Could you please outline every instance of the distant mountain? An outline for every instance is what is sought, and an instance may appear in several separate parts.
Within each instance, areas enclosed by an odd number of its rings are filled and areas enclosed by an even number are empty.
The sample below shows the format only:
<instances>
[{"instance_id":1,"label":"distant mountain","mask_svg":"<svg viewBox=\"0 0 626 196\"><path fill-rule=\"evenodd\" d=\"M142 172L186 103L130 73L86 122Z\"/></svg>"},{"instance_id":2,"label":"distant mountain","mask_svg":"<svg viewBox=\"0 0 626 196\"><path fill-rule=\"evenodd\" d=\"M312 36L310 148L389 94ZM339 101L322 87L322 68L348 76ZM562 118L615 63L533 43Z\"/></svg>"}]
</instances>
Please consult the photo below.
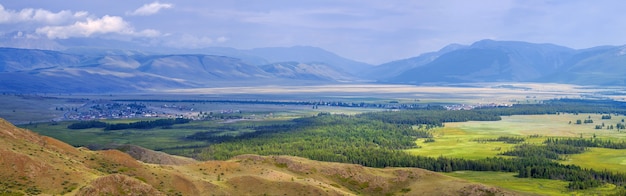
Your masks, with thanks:
<instances>
[{"instance_id":1,"label":"distant mountain","mask_svg":"<svg viewBox=\"0 0 626 196\"><path fill-rule=\"evenodd\" d=\"M283 84L288 81L293 85L305 82L307 84L336 82L356 79L350 74L342 71L335 67L322 63L295 63L271 64L262 67L248 64L239 59L230 57L198 54L184 54L158 55L129 50L101 50L97 49L89 50L82 54L78 50L71 53L41 50L6 48L0 48L0 92L78 92L87 93L148 91L177 88L212 87L221 86L244 86L270 84Z\"/></svg>"},{"instance_id":2,"label":"distant mountain","mask_svg":"<svg viewBox=\"0 0 626 196\"><path fill-rule=\"evenodd\" d=\"M158 48L133 44L129 42L74 38L51 43L46 42L41 46L63 46L63 52L57 51L33 49L0 48L0 92L77 92L90 93L147 91L178 88L271 85L289 84L296 85L375 81L383 83L424 84L487 82L543 82L591 85L626 85L626 46L603 46L578 50L552 44L541 44L513 41L481 40L468 46L452 44L438 51L374 66L344 58L320 48L305 46L262 48L243 50L221 47L189 49Z\"/></svg>"},{"instance_id":3,"label":"distant mountain","mask_svg":"<svg viewBox=\"0 0 626 196\"><path fill-rule=\"evenodd\" d=\"M297 79L319 80L334 81L341 81L352 80L356 79L349 74L343 71L323 63L310 63L288 62L284 62L282 63L276 63L260 66L264 71L278 77L284 78Z\"/></svg>"},{"instance_id":4,"label":"distant mountain","mask_svg":"<svg viewBox=\"0 0 626 196\"><path fill-rule=\"evenodd\" d=\"M252 49L248 51L251 54L262 57L272 63L287 62L292 61L306 63L323 63L345 72L355 75L362 74L362 71L372 67L372 65L344 58L330 52L317 47L301 46L296 46L292 47L278 47L260 48Z\"/></svg>"},{"instance_id":5,"label":"distant mountain","mask_svg":"<svg viewBox=\"0 0 626 196\"><path fill-rule=\"evenodd\" d=\"M419 67L427 64L433 61L443 54L456 50L461 49L468 46L457 44L451 44L447 46L436 52L425 53L419 56L390 62L373 67L365 71L364 77L370 79L379 80L394 77L407 71L411 69Z\"/></svg>"},{"instance_id":6,"label":"distant mountain","mask_svg":"<svg viewBox=\"0 0 626 196\"><path fill-rule=\"evenodd\" d=\"M541 82L545 82L568 83L590 85L626 85L626 45L622 46L602 46L578 51L574 56L564 63L564 65L553 73L541 78L536 81Z\"/></svg>"},{"instance_id":7,"label":"distant mountain","mask_svg":"<svg viewBox=\"0 0 626 196\"><path fill-rule=\"evenodd\" d=\"M396 76L381 80L385 82L406 83L452 83L475 82L509 82L530 81L538 79L561 68L562 65L576 53L576 50L551 44L539 44L511 41L482 40L473 44L468 47L455 50L445 53L425 65L410 69Z\"/></svg>"},{"instance_id":8,"label":"distant mountain","mask_svg":"<svg viewBox=\"0 0 626 196\"><path fill-rule=\"evenodd\" d=\"M59 52L46 50L28 49L4 48L0 48L0 72L9 72L16 71L40 69L58 67L63 67L69 65L74 65L79 63L85 59L85 57L78 55L70 55Z\"/></svg>"},{"instance_id":9,"label":"distant mountain","mask_svg":"<svg viewBox=\"0 0 626 196\"><path fill-rule=\"evenodd\" d=\"M242 80L270 78L272 76L258 67L243 63L241 60L233 58L221 56L203 55L155 55L137 58L141 61L141 65L136 69L142 72L154 74L171 78L175 78L198 82L208 82L218 80Z\"/></svg>"},{"instance_id":10,"label":"distant mountain","mask_svg":"<svg viewBox=\"0 0 626 196\"><path fill-rule=\"evenodd\" d=\"M157 44L152 44L140 41L133 41L109 39L97 38L74 38L62 39L30 38L17 31L0 35L0 47L53 50L72 54L85 55L131 55L131 53L149 55L196 54L205 55L226 56L241 59L244 63L252 65L264 65L274 63L295 61L305 63L323 63L352 74L359 74L363 70L373 66L366 63L359 62L345 58L323 49L309 46L279 47L269 47L250 49L238 49L226 47L184 48L169 47Z\"/></svg>"}]
</instances>

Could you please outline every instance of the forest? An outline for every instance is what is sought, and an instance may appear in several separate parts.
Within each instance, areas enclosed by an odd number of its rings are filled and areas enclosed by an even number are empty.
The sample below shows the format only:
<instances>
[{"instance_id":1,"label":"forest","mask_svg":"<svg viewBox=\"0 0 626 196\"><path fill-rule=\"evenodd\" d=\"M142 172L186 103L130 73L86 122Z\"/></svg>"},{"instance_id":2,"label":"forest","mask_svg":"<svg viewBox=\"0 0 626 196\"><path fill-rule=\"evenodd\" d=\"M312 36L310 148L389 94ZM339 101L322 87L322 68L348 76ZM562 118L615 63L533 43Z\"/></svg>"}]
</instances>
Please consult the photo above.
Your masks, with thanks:
<instances>
[{"instance_id":1,"label":"forest","mask_svg":"<svg viewBox=\"0 0 626 196\"><path fill-rule=\"evenodd\" d=\"M294 119L290 125L280 124L249 127L257 131L235 135L215 135L210 132L198 132L184 139L208 141L212 143L208 147L196 151L196 158L203 160L224 160L240 154L287 155L304 157L316 160L359 164L372 167L416 167L439 172L448 172L464 170L483 171L517 172L519 178L537 178L562 180L570 182L568 186L569 190L587 189L608 183L620 186L626 185L626 174L602 170L585 169L575 165L567 165L556 162L565 155L585 152L588 147L615 148L622 148L626 145L624 141L572 138L547 138L543 145L523 143L525 138L515 137L502 137L494 139L486 139L482 142L505 142L518 145L512 150L503 152L501 156L476 160L457 158L413 156L402 150L421 147L415 142L418 138L432 138L432 128L444 126L448 122L483 121L495 121L500 119L502 115L575 113L597 113L623 115L626 111L625 107L618 102L565 100L553 100L540 104L516 105L512 107L451 111L436 107L426 107L419 109L383 112L373 112L354 115L347 115L320 113L316 116Z\"/></svg>"},{"instance_id":2,"label":"forest","mask_svg":"<svg viewBox=\"0 0 626 196\"><path fill-rule=\"evenodd\" d=\"M81 121L68 125L67 129L79 129L100 128L104 128L104 130L112 130L135 129L150 129L158 127L168 127L177 124L183 124L187 123L191 121L190 119L180 118L176 118L174 119L160 119L149 121L141 121L129 123L108 123L97 121Z\"/></svg>"}]
</instances>

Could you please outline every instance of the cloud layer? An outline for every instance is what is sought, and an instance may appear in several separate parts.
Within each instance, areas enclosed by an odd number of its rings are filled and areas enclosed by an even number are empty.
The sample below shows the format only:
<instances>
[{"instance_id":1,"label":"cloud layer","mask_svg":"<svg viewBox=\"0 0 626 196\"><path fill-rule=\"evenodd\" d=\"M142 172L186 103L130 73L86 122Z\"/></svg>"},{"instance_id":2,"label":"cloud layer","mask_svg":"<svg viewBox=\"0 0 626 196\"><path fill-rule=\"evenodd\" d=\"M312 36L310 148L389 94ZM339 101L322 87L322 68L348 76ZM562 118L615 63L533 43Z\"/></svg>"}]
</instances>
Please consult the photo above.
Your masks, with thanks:
<instances>
[{"instance_id":1,"label":"cloud layer","mask_svg":"<svg viewBox=\"0 0 626 196\"><path fill-rule=\"evenodd\" d=\"M17 37L22 37L23 32L35 33L26 36L32 38L38 38L33 35L42 35L50 39L66 39L74 37L89 37L97 35L110 34L114 34L137 37L157 37L162 35L158 30L148 29L137 31L130 23L119 16L115 16L105 15L99 18L91 15L86 11L81 11L73 12L69 10L63 10L58 12L54 12L43 9L25 8L18 11L7 9L0 3L0 24L22 24L21 27L26 29L18 29L20 36ZM163 8L168 8L172 6L171 4L161 4L157 2L151 4L147 4L132 12L142 15L154 14ZM34 29L28 29L28 27L34 27Z\"/></svg>"},{"instance_id":2,"label":"cloud layer","mask_svg":"<svg viewBox=\"0 0 626 196\"><path fill-rule=\"evenodd\" d=\"M160 35L160 32L150 29L143 30L139 32L136 32L133 27L122 18L118 16L110 16L106 15L102 17L94 19L88 18L84 21L78 21L73 24L64 26L47 26L36 29L36 33L45 35L51 39L66 39L72 37L89 37L95 34L106 34L111 33L134 36L145 37L155 37Z\"/></svg>"},{"instance_id":3,"label":"cloud layer","mask_svg":"<svg viewBox=\"0 0 626 196\"><path fill-rule=\"evenodd\" d=\"M89 13L82 11L72 13L71 11L67 10L63 10L56 13L47 10L41 9L26 8L19 11L5 9L3 5L0 4L0 24L14 23L35 22L46 24L62 24L74 20L81 19L85 18Z\"/></svg>"}]
</instances>

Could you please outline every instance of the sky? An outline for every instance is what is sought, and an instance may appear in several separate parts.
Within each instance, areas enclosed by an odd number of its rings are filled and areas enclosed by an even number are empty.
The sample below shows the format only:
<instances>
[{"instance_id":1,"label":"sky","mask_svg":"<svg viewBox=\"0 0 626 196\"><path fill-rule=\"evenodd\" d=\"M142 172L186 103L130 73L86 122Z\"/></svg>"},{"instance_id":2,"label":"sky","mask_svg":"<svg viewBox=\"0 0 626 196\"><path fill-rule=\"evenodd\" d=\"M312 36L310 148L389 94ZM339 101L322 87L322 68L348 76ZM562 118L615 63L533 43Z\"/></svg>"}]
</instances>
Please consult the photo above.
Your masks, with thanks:
<instances>
[{"instance_id":1,"label":"sky","mask_svg":"<svg viewBox=\"0 0 626 196\"><path fill-rule=\"evenodd\" d=\"M626 45L626 1L620 0L452 0L389 0L385 1L375 0L231 0L227 1L203 0L123 0L16 0L12 1L0 1L0 36L9 36L13 39L56 40L75 38L97 38L129 41L139 44L160 47L188 48L227 47L246 49L265 47L313 46L322 48L347 58L372 64L379 64L395 60L417 56L423 53L436 51L451 43L468 44L484 39L549 43L580 49L603 45Z\"/></svg>"}]
</instances>

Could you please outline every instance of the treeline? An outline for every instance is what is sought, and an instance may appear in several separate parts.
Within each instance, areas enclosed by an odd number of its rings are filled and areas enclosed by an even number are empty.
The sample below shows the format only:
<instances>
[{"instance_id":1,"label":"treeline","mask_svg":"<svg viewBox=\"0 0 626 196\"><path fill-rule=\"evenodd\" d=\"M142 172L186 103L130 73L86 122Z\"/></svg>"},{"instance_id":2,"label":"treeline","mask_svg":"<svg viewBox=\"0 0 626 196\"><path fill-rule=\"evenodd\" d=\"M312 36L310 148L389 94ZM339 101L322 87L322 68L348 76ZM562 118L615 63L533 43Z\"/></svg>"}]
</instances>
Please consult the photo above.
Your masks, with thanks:
<instances>
[{"instance_id":1,"label":"treeline","mask_svg":"<svg viewBox=\"0 0 626 196\"><path fill-rule=\"evenodd\" d=\"M396 101L391 101L387 103L375 103L355 102L333 101L287 101L265 100L197 100L171 100L149 99L117 99L111 101L128 102L160 102L169 103L167 102L176 103L217 103L240 104L257 104L280 105L307 105L314 106L315 110L319 106L351 107L377 108L398 109L421 109L429 106L422 104L407 104L399 103Z\"/></svg>"},{"instance_id":2,"label":"treeline","mask_svg":"<svg viewBox=\"0 0 626 196\"><path fill-rule=\"evenodd\" d=\"M586 138L548 138L544 143L548 145L554 144L558 144L574 146L579 147L595 147L615 149L626 149L626 141L623 140L618 142L610 140L606 140L594 138L584 139Z\"/></svg>"},{"instance_id":3,"label":"treeline","mask_svg":"<svg viewBox=\"0 0 626 196\"><path fill-rule=\"evenodd\" d=\"M190 119L180 118L176 118L174 119L160 119L149 121L141 121L129 123L108 123L97 121L82 121L70 124L67 128L70 129L79 129L100 128L104 128L104 130L111 130L134 129L150 129L158 127L166 127L171 126L177 124L183 124L187 123L191 121Z\"/></svg>"},{"instance_id":4,"label":"treeline","mask_svg":"<svg viewBox=\"0 0 626 196\"><path fill-rule=\"evenodd\" d=\"M584 147L580 147L562 144L548 144L544 146L535 145L529 144L523 144L515 147L514 149L501 153L501 155L513 156L522 157L539 157L556 160L560 160L561 159L560 155L569 154L576 154L583 153L587 149Z\"/></svg>"},{"instance_id":5,"label":"treeline","mask_svg":"<svg viewBox=\"0 0 626 196\"><path fill-rule=\"evenodd\" d=\"M357 116L375 120L380 120L387 123L400 124L413 124L411 125L421 124L435 126L443 126L444 123L449 122L484 121L496 121L501 120L501 116L520 115L560 114L561 113L597 113L620 114L626 114L626 105L620 102L605 100L588 100L566 99L559 99L546 101L541 104L516 104L511 107L502 107L480 108L472 110L446 110L442 107L432 106L428 106L417 109L410 110L379 112L370 112L357 115ZM592 121L587 123L594 123Z\"/></svg>"},{"instance_id":6,"label":"treeline","mask_svg":"<svg viewBox=\"0 0 626 196\"><path fill-rule=\"evenodd\" d=\"M517 144L525 141L525 138L521 137L499 136L501 137L495 138L481 138L471 140L474 141L481 143L492 142L502 142L510 144Z\"/></svg>"},{"instance_id":7,"label":"treeline","mask_svg":"<svg viewBox=\"0 0 626 196\"><path fill-rule=\"evenodd\" d=\"M183 124L187 123L191 121L190 119L180 118L177 118L173 119L159 119L151 121L141 121L129 123L125 123L107 124L107 126L103 129L106 130L113 130L134 129L150 129L158 127L166 127L171 126L177 124Z\"/></svg>"},{"instance_id":8,"label":"treeline","mask_svg":"<svg viewBox=\"0 0 626 196\"><path fill-rule=\"evenodd\" d=\"M74 123L71 124L66 127L69 129L81 129L98 128L103 128L107 126L108 124L103 122L97 121L93 121L82 121Z\"/></svg>"},{"instance_id":9,"label":"treeline","mask_svg":"<svg viewBox=\"0 0 626 196\"><path fill-rule=\"evenodd\" d=\"M272 134L284 132L295 132L300 131L299 126L294 124L272 124L274 125L254 126L245 127L254 130L254 132L237 132L237 129L227 127L223 127L217 128L218 130L196 132L196 133L184 137L185 140L194 140L205 141L211 143L217 143L228 142L236 140L242 140L254 138L264 135L268 134ZM224 132L236 133L234 134L224 134Z\"/></svg>"},{"instance_id":10,"label":"treeline","mask_svg":"<svg viewBox=\"0 0 626 196\"><path fill-rule=\"evenodd\" d=\"M584 113L618 114L626 115L626 103L610 100L595 100L573 99L556 99L552 100L548 100L541 104L516 104L511 107L485 108L479 108L474 110L476 111L500 116L521 115L555 114L564 113L571 113L575 114Z\"/></svg>"},{"instance_id":11,"label":"treeline","mask_svg":"<svg viewBox=\"0 0 626 196\"><path fill-rule=\"evenodd\" d=\"M372 120L379 120L387 123L398 124L416 125L421 124L436 126L443 126L443 123L450 122L482 121L496 121L501 120L500 116L472 110L407 110L403 111L372 112L356 115L360 117Z\"/></svg>"}]
</instances>

